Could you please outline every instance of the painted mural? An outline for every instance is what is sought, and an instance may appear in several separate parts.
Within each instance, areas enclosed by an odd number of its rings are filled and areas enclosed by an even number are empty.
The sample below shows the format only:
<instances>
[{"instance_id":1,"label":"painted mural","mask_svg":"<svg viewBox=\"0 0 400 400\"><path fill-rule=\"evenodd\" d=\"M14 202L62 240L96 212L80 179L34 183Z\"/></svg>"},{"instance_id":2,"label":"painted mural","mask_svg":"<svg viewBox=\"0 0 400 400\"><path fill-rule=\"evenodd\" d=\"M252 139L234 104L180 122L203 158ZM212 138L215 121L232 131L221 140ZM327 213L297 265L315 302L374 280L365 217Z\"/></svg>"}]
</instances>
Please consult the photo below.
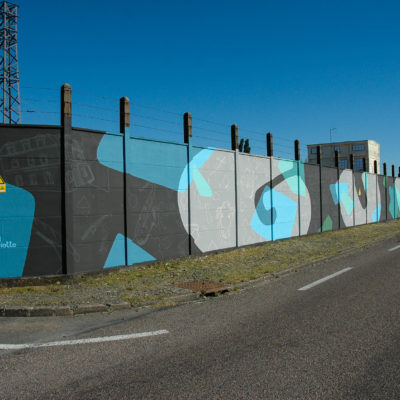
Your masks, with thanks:
<instances>
[{"instance_id":1,"label":"painted mural","mask_svg":"<svg viewBox=\"0 0 400 400\"><path fill-rule=\"evenodd\" d=\"M126 135L73 129L63 137L60 128L21 127L0 127L0 278L88 272L145 262L186 256L194 254L327 231L399 218L400 194L400 179L307 164L291 160L263 157L225 150L136 138ZM60 143L64 139L64 153ZM63 243L65 243L65 255L63 259Z\"/></svg>"}]
</instances>

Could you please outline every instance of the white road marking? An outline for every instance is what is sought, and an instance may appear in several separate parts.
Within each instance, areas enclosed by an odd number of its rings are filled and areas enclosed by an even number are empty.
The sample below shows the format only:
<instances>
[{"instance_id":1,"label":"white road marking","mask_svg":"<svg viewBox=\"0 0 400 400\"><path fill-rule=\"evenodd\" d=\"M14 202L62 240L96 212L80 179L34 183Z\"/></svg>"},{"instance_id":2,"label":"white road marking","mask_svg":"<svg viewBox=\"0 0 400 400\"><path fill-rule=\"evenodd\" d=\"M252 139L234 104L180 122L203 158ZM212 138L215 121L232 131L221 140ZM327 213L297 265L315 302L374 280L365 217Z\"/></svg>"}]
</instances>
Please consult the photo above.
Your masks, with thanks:
<instances>
[{"instance_id":1,"label":"white road marking","mask_svg":"<svg viewBox=\"0 0 400 400\"><path fill-rule=\"evenodd\" d=\"M390 249L387 250L390 252L396 250L400 248L400 245L396 246Z\"/></svg>"},{"instance_id":2,"label":"white road marking","mask_svg":"<svg viewBox=\"0 0 400 400\"><path fill-rule=\"evenodd\" d=\"M82 339L59 341L44 343L37 343L15 344L0 344L0 350L11 350L33 348L60 346L81 344L106 342L126 340L166 334L170 333L166 330L160 330L158 331L146 332L123 335Z\"/></svg>"},{"instance_id":3,"label":"white road marking","mask_svg":"<svg viewBox=\"0 0 400 400\"><path fill-rule=\"evenodd\" d=\"M353 268L349 267L335 273L318 280L303 287L298 289L299 291L303 291L307 290L324 282L335 277L344 273L352 269Z\"/></svg>"}]
</instances>

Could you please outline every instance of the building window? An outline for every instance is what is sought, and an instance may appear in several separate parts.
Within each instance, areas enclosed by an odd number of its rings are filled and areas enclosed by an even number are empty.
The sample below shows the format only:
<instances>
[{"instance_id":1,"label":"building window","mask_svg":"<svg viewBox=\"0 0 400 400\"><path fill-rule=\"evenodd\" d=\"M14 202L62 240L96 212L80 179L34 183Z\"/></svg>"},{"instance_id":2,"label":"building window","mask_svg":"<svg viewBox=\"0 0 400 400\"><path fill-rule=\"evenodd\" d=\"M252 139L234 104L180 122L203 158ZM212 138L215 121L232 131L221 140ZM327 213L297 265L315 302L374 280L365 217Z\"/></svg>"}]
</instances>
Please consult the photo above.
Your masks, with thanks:
<instances>
[{"instance_id":1,"label":"building window","mask_svg":"<svg viewBox=\"0 0 400 400\"><path fill-rule=\"evenodd\" d=\"M311 154L317 154L317 147L313 147L312 149L311 147Z\"/></svg>"},{"instance_id":2,"label":"building window","mask_svg":"<svg viewBox=\"0 0 400 400\"><path fill-rule=\"evenodd\" d=\"M364 151L365 149L365 145L361 145L362 144L358 145L353 145L352 148L353 151Z\"/></svg>"},{"instance_id":3,"label":"building window","mask_svg":"<svg viewBox=\"0 0 400 400\"><path fill-rule=\"evenodd\" d=\"M335 147L334 145L334 151L336 151L340 152L340 146L336 145Z\"/></svg>"},{"instance_id":4,"label":"building window","mask_svg":"<svg viewBox=\"0 0 400 400\"><path fill-rule=\"evenodd\" d=\"M339 168L342 169L347 169L348 167L348 163L347 159L341 159L343 160L339 160Z\"/></svg>"},{"instance_id":5,"label":"building window","mask_svg":"<svg viewBox=\"0 0 400 400\"><path fill-rule=\"evenodd\" d=\"M363 171L364 169L364 167L363 158L358 158L354 159L354 170L357 171Z\"/></svg>"}]
</instances>

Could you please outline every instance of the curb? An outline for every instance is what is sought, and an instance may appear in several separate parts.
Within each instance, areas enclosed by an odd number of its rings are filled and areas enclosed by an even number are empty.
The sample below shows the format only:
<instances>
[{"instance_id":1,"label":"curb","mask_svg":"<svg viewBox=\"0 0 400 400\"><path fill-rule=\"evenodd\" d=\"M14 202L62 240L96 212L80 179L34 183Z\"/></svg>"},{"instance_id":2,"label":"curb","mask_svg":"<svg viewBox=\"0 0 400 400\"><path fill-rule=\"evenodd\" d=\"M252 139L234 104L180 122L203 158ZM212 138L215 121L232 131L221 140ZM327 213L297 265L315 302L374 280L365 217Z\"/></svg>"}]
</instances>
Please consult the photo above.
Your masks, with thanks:
<instances>
[{"instance_id":1,"label":"curb","mask_svg":"<svg viewBox=\"0 0 400 400\"><path fill-rule=\"evenodd\" d=\"M139 307L134 307L128 302L120 302L122 303L108 304L80 304L76 306L36 306L4 307L0 309L0 317L42 317L65 316L74 316L93 313L110 313L116 311L128 310L131 309L135 311L144 308L148 308L157 303L149 303ZM173 302L174 305L183 304L203 297L197 293L188 293L190 294L185 294L166 298L166 300Z\"/></svg>"}]
</instances>

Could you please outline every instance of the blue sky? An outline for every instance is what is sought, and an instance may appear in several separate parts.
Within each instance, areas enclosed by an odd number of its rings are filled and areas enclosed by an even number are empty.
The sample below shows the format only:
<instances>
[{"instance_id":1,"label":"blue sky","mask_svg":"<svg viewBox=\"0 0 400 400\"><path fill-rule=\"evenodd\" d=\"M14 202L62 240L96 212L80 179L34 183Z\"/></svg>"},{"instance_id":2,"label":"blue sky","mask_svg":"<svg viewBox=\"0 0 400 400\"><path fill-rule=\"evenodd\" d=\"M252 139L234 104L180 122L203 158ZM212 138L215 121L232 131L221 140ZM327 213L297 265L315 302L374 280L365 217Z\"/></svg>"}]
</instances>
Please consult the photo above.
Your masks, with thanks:
<instances>
[{"instance_id":1,"label":"blue sky","mask_svg":"<svg viewBox=\"0 0 400 400\"><path fill-rule=\"evenodd\" d=\"M381 159L389 164L399 165L400 97L400 3L393 1L199 1L97 1L19 0L19 54L23 123L58 123L59 88L65 81L73 85L74 125L109 130L118 130L118 98L127 96L132 100L133 134L182 142L182 114L187 111L192 112L195 143L229 148L230 124L238 123L240 137L249 137L253 153L263 153L265 149L265 132L272 131L278 156L289 157L293 155L293 139L299 139L302 145L319 142L328 142L330 128L334 128L333 137L334 141L372 139L381 143Z\"/></svg>"}]
</instances>

